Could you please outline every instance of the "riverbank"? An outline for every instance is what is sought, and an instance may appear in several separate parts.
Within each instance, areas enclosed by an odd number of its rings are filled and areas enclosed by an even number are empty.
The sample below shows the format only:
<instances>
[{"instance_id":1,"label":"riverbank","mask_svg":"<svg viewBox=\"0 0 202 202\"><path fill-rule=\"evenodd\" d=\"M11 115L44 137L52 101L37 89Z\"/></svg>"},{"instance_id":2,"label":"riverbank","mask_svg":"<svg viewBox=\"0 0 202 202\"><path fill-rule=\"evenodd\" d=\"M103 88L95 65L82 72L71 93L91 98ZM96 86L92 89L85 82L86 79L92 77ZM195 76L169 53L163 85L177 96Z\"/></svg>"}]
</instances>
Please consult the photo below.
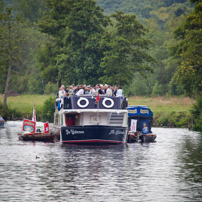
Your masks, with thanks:
<instances>
[{"instance_id":1,"label":"riverbank","mask_svg":"<svg viewBox=\"0 0 202 202\"><path fill-rule=\"evenodd\" d=\"M2 114L2 116L6 117L7 120L23 120L21 119L26 118L30 119L32 117L33 109L34 104L35 104L37 116L37 119L40 120L40 116L42 109L43 105L45 101L46 100L51 97L55 97L56 96L52 94L48 95L26 95L12 96L7 98L7 103L8 109L4 110L1 111L1 105L3 102L3 96L4 95L0 94L0 114Z\"/></svg>"},{"instance_id":2,"label":"riverbank","mask_svg":"<svg viewBox=\"0 0 202 202\"><path fill-rule=\"evenodd\" d=\"M154 126L180 127L191 127L192 122L190 110L194 102L194 100L187 97L145 97L135 96L133 97L129 97L129 105L146 105L152 110L154 118ZM55 95L19 95L21 96L8 97L8 109L17 109L18 112L31 114L32 113L34 102L36 106L37 115L39 115L44 102L50 97L55 97ZM3 102L3 96L4 95L0 94L0 102Z\"/></svg>"},{"instance_id":3,"label":"riverbank","mask_svg":"<svg viewBox=\"0 0 202 202\"><path fill-rule=\"evenodd\" d=\"M192 119L190 110L192 106L195 101L192 99L188 97L141 97L137 96L135 97L130 97L129 100L129 104L132 105L145 105L149 107L152 110L154 119L153 124L153 126L162 127L164 126L169 127L180 127L191 128L194 123L194 120Z\"/></svg>"}]
</instances>

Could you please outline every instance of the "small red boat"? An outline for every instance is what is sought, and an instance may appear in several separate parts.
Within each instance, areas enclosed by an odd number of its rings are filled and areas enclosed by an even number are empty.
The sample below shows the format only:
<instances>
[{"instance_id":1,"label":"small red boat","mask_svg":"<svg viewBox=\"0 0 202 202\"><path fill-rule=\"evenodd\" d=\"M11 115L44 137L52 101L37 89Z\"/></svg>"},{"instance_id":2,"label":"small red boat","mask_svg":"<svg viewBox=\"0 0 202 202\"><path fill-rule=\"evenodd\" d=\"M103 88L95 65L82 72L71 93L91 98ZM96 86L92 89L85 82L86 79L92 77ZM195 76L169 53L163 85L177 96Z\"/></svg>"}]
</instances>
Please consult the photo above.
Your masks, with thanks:
<instances>
[{"instance_id":1,"label":"small red boat","mask_svg":"<svg viewBox=\"0 0 202 202\"><path fill-rule=\"evenodd\" d=\"M22 134L18 134L19 140L28 141L37 141L50 142L54 142L55 138L55 135L50 133L46 134L45 134L41 132L36 132L34 133L28 133Z\"/></svg>"},{"instance_id":2,"label":"small red boat","mask_svg":"<svg viewBox=\"0 0 202 202\"><path fill-rule=\"evenodd\" d=\"M54 142L54 141L56 138L55 134L49 132L49 124L48 122L44 123L44 133L42 133L40 129L35 130L36 128L36 117L35 106L34 104L33 112L33 116L32 120L25 119L23 120L23 124L22 131L25 131L21 133L18 133L18 136L19 140L28 141L37 141L50 142Z\"/></svg>"}]
</instances>

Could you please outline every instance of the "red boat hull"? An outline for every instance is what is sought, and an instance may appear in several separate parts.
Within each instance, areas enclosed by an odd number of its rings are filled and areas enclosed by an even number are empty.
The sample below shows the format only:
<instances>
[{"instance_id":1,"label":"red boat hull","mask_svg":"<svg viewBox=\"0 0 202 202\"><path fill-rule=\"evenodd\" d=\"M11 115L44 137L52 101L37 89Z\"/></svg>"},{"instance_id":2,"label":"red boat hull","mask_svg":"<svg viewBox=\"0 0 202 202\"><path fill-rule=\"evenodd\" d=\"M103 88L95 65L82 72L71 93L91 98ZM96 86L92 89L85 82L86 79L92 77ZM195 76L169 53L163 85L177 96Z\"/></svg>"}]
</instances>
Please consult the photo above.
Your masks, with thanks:
<instances>
[{"instance_id":1,"label":"red boat hull","mask_svg":"<svg viewBox=\"0 0 202 202\"><path fill-rule=\"evenodd\" d=\"M54 142L55 138L55 135L53 134L35 133L28 133L24 134L18 134L19 136L19 140L28 141L37 141L50 142Z\"/></svg>"}]
</instances>

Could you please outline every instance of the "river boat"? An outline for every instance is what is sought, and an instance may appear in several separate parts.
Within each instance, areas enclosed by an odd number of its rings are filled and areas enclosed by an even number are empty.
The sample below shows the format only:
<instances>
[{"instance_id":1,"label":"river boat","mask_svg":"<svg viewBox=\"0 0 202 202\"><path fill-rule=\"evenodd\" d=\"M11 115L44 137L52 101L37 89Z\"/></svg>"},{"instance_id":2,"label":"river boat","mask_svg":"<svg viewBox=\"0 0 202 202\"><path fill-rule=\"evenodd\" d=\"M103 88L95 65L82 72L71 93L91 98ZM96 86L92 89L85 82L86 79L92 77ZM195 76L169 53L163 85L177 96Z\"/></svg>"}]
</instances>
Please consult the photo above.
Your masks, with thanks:
<instances>
[{"instance_id":1,"label":"river boat","mask_svg":"<svg viewBox=\"0 0 202 202\"><path fill-rule=\"evenodd\" d=\"M19 138L19 140L28 141L37 141L50 142L54 142L55 138L55 135L50 133L46 134L39 131L38 132L30 133L23 133L25 134L20 133L18 134Z\"/></svg>"},{"instance_id":2,"label":"river boat","mask_svg":"<svg viewBox=\"0 0 202 202\"><path fill-rule=\"evenodd\" d=\"M129 106L127 107L128 113L128 122L129 132L127 142L130 143L141 141L142 142L152 142L156 140L157 135L152 133L151 129L153 121L153 113L149 108L148 106Z\"/></svg>"},{"instance_id":3,"label":"river boat","mask_svg":"<svg viewBox=\"0 0 202 202\"><path fill-rule=\"evenodd\" d=\"M37 141L50 142L54 142L56 136L55 135L55 134L49 132L49 124L48 122L44 123L44 132L42 133L40 129L37 129L36 131L36 117L35 104L33 110L33 115L32 120L24 119L23 121L22 132L17 134L19 135L18 136L19 140L28 141Z\"/></svg>"},{"instance_id":4,"label":"river boat","mask_svg":"<svg viewBox=\"0 0 202 202\"><path fill-rule=\"evenodd\" d=\"M60 142L65 144L116 144L125 143L127 140L128 128L127 124L128 114L126 109L127 107L127 99L124 97L111 97L104 95L93 96L91 95L84 95L80 96L74 96L61 98L57 98L56 100L54 118L54 125L55 129L59 132L60 136Z\"/></svg>"}]
</instances>

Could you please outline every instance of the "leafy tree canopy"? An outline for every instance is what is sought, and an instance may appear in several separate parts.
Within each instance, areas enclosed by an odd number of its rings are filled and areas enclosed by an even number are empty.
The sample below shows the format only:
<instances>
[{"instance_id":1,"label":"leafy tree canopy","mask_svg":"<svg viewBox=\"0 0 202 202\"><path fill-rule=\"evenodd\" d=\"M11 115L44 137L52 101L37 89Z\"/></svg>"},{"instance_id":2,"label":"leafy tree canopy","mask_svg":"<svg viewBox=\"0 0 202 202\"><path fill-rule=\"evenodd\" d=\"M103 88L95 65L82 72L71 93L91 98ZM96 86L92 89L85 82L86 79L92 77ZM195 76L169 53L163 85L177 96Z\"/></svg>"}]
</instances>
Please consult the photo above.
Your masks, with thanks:
<instances>
[{"instance_id":1,"label":"leafy tree canopy","mask_svg":"<svg viewBox=\"0 0 202 202\"><path fill-rule=\"evenodd\" d=\"M180 27L175 30L175 34L176 38L180 41L177 45L172 48L172 54L176 54L174 55L179 58L180 68L178 72L178 78L179 80L183 85L187 93L190 95L196 96L202 93L202 37L202 2L201 2L196 5L194 10L192 13L187 16L186 20Z\"/></svg>"},{"instance_id":2,"label":"leafy tree canopy","mask_svg":"<svg viewBox=\"0 0 202 202\"><path fill-rule=\"evenodd\" d=\"M104 76L99 79L105 83L110 83L114 85L122 85L130 83L134 72L140 72L144 77L146 71L153 71L153 68L147 63L156 61L150 55L145 52L149 46L152 42L144 38L143 37L147 31L139 21L137 20L135 15L127 15L122 12L116 11L111 17L116 19L116 23L114 24L115 30L114 32L108 33L103 37L102 46L106 46L106 52L105 50L103 61L101 65L104 71Z\"/></svg>"},{"instance_id":3,"label":"leafy tree canopy","mask_svg":"<svg viewBox=\"0 0 202 202\"><path fill-rule=\"evenodd\" d=\"M45 10L46 4L44 0L15 0L16 11L17 10L19 14L19 15L25 19L28 19L31 23L38 22L39 19L43 17L43 14Z\"/></svg>"},{"instance_id":4,"label":"leafy tree canopy","mask_svg":"<svg viewBox=\"0 0 202 202\"><path fill-rule=\"evenodd\" d=\"M49 12L47 12L43 19L39 23L40 31L41 31L50 35L53 37L54 45L58 50L56 54L52 57L55 62L55 72L59 72L59 77L62 79L69 79L73 82L85 82L96 83L96 81L100 75L99 66L102 55L102 52L99 44L102 36L105 30L104 28L108 25L110 19L102 14L103 10L98 6L96 6L96 2L91 0L83 0L85 1L77 0L78 1L73 0L63 1L49 0L48 3ZM53 70L53 69L54 68L47 68Z\"/></svg>"}]
</instances>

